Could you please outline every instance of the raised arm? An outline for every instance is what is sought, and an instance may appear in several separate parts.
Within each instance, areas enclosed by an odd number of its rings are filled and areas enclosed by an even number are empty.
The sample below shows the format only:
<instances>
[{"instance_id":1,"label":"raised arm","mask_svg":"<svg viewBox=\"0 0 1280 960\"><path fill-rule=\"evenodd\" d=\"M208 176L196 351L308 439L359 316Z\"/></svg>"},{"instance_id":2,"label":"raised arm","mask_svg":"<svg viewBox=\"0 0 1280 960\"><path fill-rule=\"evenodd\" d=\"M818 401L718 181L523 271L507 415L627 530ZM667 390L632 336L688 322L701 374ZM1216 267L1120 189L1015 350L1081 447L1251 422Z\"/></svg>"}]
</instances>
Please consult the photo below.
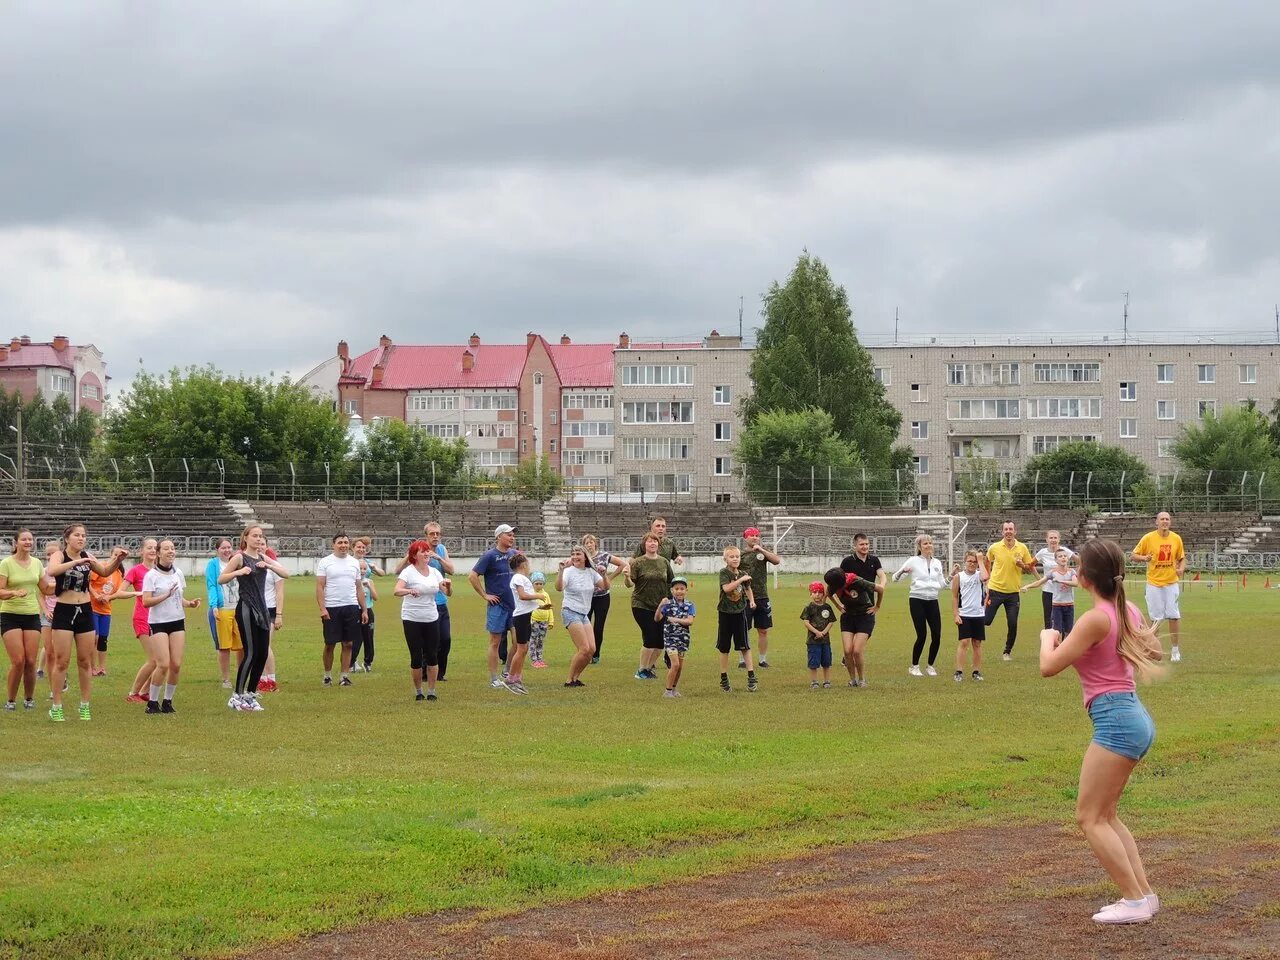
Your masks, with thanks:
<instances>
[{"instance_id":1,"label":"raised arm","mask_svg":"<svg viewBox=\"0 0 1280 960\"><path fill-rule=\"evenodd\" d=\"M1042 630L1039 662L1041 675L1047 678L1056 675L1075 663L1088 649L1105 638L1110 629L1110 620L1104 612L1098 609L1091 609L1078 620L1068 637L1062 638L1057 630Z\"/></svg>"}]
</instances>

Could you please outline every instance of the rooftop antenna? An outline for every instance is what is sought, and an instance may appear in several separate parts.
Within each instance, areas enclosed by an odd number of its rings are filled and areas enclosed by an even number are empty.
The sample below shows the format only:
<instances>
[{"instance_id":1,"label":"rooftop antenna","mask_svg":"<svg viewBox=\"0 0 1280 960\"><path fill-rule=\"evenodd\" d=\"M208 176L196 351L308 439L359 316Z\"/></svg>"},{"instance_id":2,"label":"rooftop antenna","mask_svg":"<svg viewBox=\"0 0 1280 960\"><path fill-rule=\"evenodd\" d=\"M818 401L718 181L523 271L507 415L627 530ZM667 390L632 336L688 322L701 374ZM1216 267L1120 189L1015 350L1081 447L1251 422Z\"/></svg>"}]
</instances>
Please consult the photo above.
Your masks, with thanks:
<instances>
[{"instance_id":1,"label":"rooftop antenna","mask_svg":"<svg viewBox=\"0 0 1280 960\"><path fill-rule=\"evenodd\" d=\"M741 294L740 297L740 302L738 318L738 323L739 331L738 336L740 341L743 339L743 320L744 298Z\"/></svg>"},{"instance_id":2,"label":"rooftop antenna","mask_svg":"<svg viewBox=\"0 0 1280 960\"><path fill-rule=\"evenodd\" d=\"M1275 314L1276 336L1277 342L1280 342L1280 304L1277 304L1275 308Z\"/></svg>"},{"instance_id":3,"label":"rooftop antenna","mask_svg":"<svg viewBox=\"0 0 1280 960\"><path fill-rule=\"evenodd\" d=\"M899 308L895 306L894 338L894 344L897 345L898 341L899 313Z\"/></svg>"},{"instance_id":4,"label":"rooftop antenna","mask_svg":"<svg viewBox=\"0 0 1280 960\"><path fill-rule=\"evenodd\" d=\"M1127 343L1128 337L1129 301L1129 293L1127 290L1124 294L1123 323L1123 342Z\"/></svg>"}]
</instances>

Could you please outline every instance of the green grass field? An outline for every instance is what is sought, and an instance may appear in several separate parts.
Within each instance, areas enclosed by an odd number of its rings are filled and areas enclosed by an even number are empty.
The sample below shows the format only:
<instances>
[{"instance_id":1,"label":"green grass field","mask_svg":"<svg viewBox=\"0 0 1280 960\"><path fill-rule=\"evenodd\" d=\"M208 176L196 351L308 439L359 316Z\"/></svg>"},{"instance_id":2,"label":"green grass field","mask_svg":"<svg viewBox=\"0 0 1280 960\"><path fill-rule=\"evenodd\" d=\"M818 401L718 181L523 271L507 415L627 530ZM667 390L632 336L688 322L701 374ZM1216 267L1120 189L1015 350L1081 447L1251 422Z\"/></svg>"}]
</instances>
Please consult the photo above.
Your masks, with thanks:
<instances>
[{"instance_id":1,"label":"green grass field","mask_svg":"<svg viewBox=\"0 0 1280 960\"><path fill-rule=\"evenodd\" d=\"M810 692L798 617L807 578L791 575L774 594L776 626L761 691L720 694L713 642L715 586L708 577L695 578L692 595L702 611L678 701L662 700L662 683L632 680L639 643L624 591L616 591L603 665L588 669L585 690L560 687L571 644L559 624L547 641L550 670L526 671L531 697L487 689L480 603L465 587L454 601L454 654L438 704L413 703L392 581L383 581L376 672L349 689L321 688L319 634L309 578L291 580L285 629L276 642L281 688L256 716L227 711L201 609L192 626L177 715L149 717L122 699L140 658L124 617L118 617L109 678L98 681L93 722L52 725L43 711L0 714L0 958L210 956L319 930L452 907L510 909L705 874L830 845L973 825L1070 821L1078 763L1090 733L1074 673L1043 681L1035 668L1040 600L1029 593L1015 662L1001 663L998 623L981 685L950 680L955 627L945 626L937 679L907 677L910 646L905 584L892 589L869 649L867 690L834 689ZM1280 681L1275 644L1280 593L1254 587L1241 593L1192 589L1184 599L1184 661L1141 694L1157 721L1159 741L1128 792L1124 810L1139 837L1161 832L1244 839L1280 832Z\"/></svg>"}]
</instances>

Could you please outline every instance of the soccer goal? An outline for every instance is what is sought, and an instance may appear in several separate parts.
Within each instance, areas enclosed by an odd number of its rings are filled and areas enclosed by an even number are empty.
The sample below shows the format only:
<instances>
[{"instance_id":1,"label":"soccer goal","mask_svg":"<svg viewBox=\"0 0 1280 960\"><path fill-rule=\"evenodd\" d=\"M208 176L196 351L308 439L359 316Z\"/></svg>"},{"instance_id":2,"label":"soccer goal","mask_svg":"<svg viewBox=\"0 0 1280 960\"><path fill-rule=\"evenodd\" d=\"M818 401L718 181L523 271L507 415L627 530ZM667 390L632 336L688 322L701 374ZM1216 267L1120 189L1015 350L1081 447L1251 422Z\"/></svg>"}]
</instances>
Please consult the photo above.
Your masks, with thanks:
<instances>
[{"instance_id":1,"label":"soccer goal","mask_svg":"<svg viewBox=\"0 0 1280 960\"><path fill-rule=\"evenodd\" d=\"M922 533L931 534L935 543L935 556L944 561L948 570L962 558L968 524L967 517L942 514L914 514L908 515L824 516L779 516L772 519L772 548L789 557L803 557L810 560L817 572L839 564L840 559L853 552L853 537L860 532L870 537L872 551L892 573L907 557L915 555L915 538ZM788 570L799 572L789 563ZM774 575L776 585L778 573L775 568Z\"/></svg>"}]
</instances>

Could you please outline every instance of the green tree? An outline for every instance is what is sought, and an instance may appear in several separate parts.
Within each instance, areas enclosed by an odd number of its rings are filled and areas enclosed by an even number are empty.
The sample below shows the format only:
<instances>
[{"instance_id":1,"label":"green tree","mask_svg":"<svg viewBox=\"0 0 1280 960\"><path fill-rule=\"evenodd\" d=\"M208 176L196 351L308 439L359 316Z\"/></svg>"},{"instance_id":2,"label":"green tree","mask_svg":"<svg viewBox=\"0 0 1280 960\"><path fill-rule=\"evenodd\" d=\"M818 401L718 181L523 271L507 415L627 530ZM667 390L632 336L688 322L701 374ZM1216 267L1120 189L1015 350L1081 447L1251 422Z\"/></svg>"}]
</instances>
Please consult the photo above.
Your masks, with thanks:
<instances>
[{"instance_id":1,"label":"green tree","mask_svg":"<svg viewBox=\"0 0 1280 960\"><path fill-rule=\"evenodd\" d=\"M764 297L764 323L759 331L750 369L754 393L743 402L744 419L749 428L764 413L774 411L801 412L815 407L829 413L836 433L853 447L863 462L894 469L910 470L911 449L895 445L902 415L887 401L882 384L876 379L870 355L858 340L845 289L834 283L824 262L804 251L784 284L773 283Z\"/></svg>"},{"instance_id":2,"label":"green tree","mask_svg":"<svg viewBox=\"0 0 1280 960\"><path fill-rule=\"evenodd\" d=\"M1005 482L996 460L975 455L971 450L954 469L958 488L957 496L960 505L968 509L983 510L1000 509L1010 505L1011 493Z\"/></svg>"},{"instance_id":3,"label":"green tree","mask_svg":"<svg viewBox=\"0 0 1280 960\"><path fill-rule=\"evenodd\" d=\"M1149 472L1144 462L1119 447L1086 441L1073 441L1061 445L1055 450L1030 458L1012 487L1012 507L1037 509L1079 505L1083 502L1087 488L1089 502L1128 507L1132 505L1132 487L1148 480Z\"/></svg>"},{"instance_id":4,"label":"green tree","mask_svg":"<svg viewBox=\"0 0 1280 960\"><path fill-rule=\"evenodd\" d=\"M1228 407L1219 414L1206 414L1198 423L1185 425L1174 440L1172 451L1181 465L1178 490L1174 492L1180 505L1205 509L1239 509L1253 505L1259 493L1258 481L1265 480L1261 493L1266 500L1280 496L1280 446L1272 435L1268 417L1256 408L1246 405L1238 407Z\"/></svg>"},{"instance_id":5,"label":"green tree","mask_svg":"<svg viewBox=\"0 0 1280 960\"><path fill-rule=\"evenodd\" d=\"M468 462L466 442L462 438L449 442L395 419L378 419L368 426L354 453L354 459L347 464L347 482L353 483L361 481L361 462L363 462L363 479L366 484L394 485L397 481L396 464L400 464L399 479L401 485L419 487L433 484L438 488L453 484L459 473Z\"/></svg>"},{"instance_id":6,"label":"green tree","mask_svg":"<svg viewBox=\"0 0 1280 960\"><path fill-rule=\"evenodd\" d=\"M536 457L528 457L522 460L514 471L502 475L501 480L503 489L512 495L524 499L544 501L553 497L560 493L563 487L563 479L559 473L554 470L548 456L544 455Z\"/></svg>"}]
</instances>

